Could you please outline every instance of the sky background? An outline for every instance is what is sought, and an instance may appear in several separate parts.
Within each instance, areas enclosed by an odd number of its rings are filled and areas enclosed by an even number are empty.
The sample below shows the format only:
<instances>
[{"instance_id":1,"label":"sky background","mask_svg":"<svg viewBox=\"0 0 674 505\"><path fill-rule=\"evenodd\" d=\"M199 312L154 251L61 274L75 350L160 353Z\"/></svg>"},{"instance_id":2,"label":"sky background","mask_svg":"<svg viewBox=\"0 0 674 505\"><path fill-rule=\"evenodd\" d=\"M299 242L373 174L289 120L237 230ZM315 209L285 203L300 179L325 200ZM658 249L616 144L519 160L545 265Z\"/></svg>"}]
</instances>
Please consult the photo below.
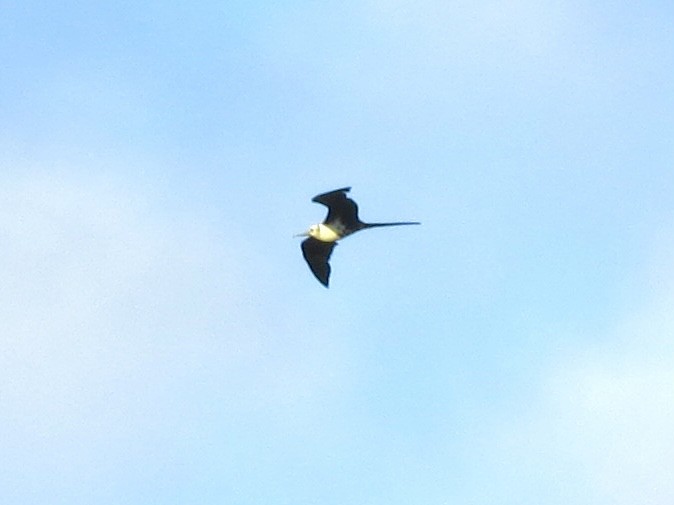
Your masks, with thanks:
<instances>
[{"instance_id":1,"label":"sky background","mask_svg":"<svg viewBox=\"0 0 674 505\"><path fill-rule=\"evenodd\" d=\"M672 505L674 496L674 6L666 1L621 2L560 0L415 0L116 2L0 0L0 502L7 505L60 504L271 504ZM309 201L315 194L349 185L366 221L420 220L423 226L369 231L347 239L333 253L331 287L327 291L312 276L292 235L323 219L326 209Z\"/></svg>"}]
</instances>

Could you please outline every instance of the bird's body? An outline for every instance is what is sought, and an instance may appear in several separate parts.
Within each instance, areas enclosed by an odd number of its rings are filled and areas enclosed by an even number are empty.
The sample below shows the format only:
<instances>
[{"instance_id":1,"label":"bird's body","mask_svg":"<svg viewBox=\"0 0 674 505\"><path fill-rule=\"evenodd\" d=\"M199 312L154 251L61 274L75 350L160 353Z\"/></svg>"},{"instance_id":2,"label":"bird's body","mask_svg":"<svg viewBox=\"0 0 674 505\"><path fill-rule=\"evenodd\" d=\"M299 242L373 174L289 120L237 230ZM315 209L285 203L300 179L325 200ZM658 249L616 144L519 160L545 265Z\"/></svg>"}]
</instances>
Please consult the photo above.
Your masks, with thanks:
<instances>
[{"instance_id":1,"label":"bird's body","mask_svg":"<svg viewBox=\"0 0 674 505\"><path fill-rule=\"evenodd\" d=\"M325 224L321 223L310 227L310 236L320 241L325 242L335 242L344 237L340 233L331 227Z\"/></svg>"},{"instance_id":2,"label":"bird's body","mask_svg":"<svg viewBox=\"0 0 674 505\"><path fill-rule=\"evenodd\" d=\"M351 187L346 187L318 195L312 199L313 202L320 203L328 207L328 214L323 223L312 225L303 236L309 236L301 244L304 257L315 276L324 286L328 287L330 272L329 258L338 240L364 229L378 227L420 224L415 222L363 223L358 216L358 206L353 200L347 197L346 193L350 191Z\"/></svg>"}]
</instances>

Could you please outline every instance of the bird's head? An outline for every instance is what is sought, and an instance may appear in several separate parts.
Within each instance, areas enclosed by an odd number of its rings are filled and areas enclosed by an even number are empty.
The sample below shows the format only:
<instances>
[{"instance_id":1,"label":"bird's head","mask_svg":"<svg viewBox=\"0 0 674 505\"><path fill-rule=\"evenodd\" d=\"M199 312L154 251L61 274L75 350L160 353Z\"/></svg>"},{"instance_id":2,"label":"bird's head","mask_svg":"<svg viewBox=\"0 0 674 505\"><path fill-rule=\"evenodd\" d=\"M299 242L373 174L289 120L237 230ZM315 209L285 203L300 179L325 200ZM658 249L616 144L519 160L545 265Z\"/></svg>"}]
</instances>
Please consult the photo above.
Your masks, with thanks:
<instances>
[{"instance_id":1,"label":"bird's head","mask_svg":"<svg viewBox=\"0 0 674 505\"><path fill-rule=\"evenodd\" d=\"M315 224L310 226L310 227L306 232L295 235L295 237L317 237L319 234L319 224Z\"/></svg>"}]
</instances>

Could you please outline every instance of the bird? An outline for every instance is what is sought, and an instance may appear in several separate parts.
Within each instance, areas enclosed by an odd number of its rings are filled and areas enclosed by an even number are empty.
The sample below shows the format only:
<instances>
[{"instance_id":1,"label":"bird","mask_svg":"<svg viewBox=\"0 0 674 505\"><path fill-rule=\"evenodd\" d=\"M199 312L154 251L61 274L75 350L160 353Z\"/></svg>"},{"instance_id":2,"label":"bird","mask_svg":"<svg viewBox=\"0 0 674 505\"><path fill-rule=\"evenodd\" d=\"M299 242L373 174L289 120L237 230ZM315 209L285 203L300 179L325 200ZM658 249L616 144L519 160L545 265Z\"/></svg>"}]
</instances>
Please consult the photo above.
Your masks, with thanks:
<instances>
[{"instance_id":1,"label":"bird","mask_svg":"<svg viewBox=\"0 0 674 505\"><path fill-rule=\"evenodd\" d=\"M358 216L358 206L355 201L345 195L350 191L352 187L344 187L315 196L311 201L324 205L328 208L328 213L323 223L311 225L307 232L296 235L307 237L301 244L303 256L316 279L328 289L331 270L329 260L337 241L361 230L378 227L409 225L417 225L421 223L414 221L375 223L366 223L361 221Z\"/></svg>"}]
</instances>

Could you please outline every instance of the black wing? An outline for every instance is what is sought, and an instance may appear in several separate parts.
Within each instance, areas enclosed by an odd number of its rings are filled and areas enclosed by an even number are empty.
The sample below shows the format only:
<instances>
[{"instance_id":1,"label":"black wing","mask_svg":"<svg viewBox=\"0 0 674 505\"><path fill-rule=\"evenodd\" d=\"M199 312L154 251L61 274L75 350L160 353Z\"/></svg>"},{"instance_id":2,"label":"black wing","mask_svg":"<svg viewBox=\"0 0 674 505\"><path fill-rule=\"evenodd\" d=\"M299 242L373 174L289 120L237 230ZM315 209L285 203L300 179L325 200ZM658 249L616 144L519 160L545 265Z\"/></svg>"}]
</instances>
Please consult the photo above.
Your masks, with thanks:
<instances>
[{"instance_id":1,"label":"black wing","mask_svg":"<svg viewBox=\"0 0 674 505\"><path fill-rule=\"evenodd\" d=\"M333 224L338 223L340 228L345 228L350 231L354 231L360 228L360 222L358 216L358 206L354 201L346 196L346 193L350 191L350 186L315 196L311 201L322 204L328 207L328 213L324 223L327 224Z\"/></svg>"},{"instance_id":2,"label":"black wing","mask_svg":"<svg viewBox=\"0 0 674 505\"><path fill-rule=\"evenodd\" d=\"M328 286L331 269L328 261L336 243L334 242L324 242L311 237L304 240L301 244L303 255L312 272L319 281L326 287Z\"/></svg>"}]
</instances>

